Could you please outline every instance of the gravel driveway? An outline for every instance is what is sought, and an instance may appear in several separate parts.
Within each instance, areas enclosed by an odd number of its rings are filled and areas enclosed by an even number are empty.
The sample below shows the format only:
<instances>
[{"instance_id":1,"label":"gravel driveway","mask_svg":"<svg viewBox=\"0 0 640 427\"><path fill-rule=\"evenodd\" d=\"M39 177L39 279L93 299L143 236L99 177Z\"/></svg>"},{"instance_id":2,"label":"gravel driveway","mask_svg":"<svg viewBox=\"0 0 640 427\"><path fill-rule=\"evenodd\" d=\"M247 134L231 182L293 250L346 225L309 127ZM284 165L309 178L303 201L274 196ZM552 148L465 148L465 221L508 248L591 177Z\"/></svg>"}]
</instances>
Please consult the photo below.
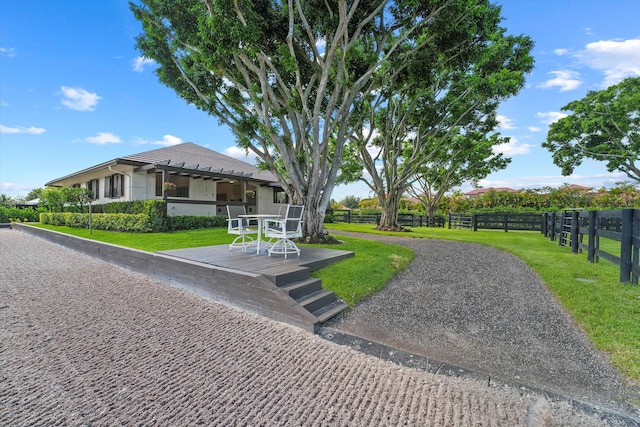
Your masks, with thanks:
<instances>
[{"instance_id":1,"label":"gravel driveway","mask_svg":"<svg viewBox=\"0 0 640 427\"><path fill-rule=\"evenodd\" d=\"M577 399L638 414L638 407L631 404L632 400L640 401L638 388L621 378L610 364L605 354L595 349L582 331L546 287L540 277L517 257L491 247L470 243L340 232L335 233L405 245L414 250L416 259L383 290L332 322L329 327L484 374L507 382L527 385Z\"/></svg>"},{"instance_id":2,"label":"gravel driveway","mask_svg":"<svg viewBox=\"0 0 640 427\"><path fill-rule=\"evenodd\" d=\"M583 412L561 401L515 387L491 385L467 378L454 378L396 365L330 342L302 330L210 301L150 278L100 261L18 231L1 229L0 240L0 426L114 426L118 425L175 426L211 425L270 426L563 426L629 425L609 417Z\"/></svg>"}]
</instances>

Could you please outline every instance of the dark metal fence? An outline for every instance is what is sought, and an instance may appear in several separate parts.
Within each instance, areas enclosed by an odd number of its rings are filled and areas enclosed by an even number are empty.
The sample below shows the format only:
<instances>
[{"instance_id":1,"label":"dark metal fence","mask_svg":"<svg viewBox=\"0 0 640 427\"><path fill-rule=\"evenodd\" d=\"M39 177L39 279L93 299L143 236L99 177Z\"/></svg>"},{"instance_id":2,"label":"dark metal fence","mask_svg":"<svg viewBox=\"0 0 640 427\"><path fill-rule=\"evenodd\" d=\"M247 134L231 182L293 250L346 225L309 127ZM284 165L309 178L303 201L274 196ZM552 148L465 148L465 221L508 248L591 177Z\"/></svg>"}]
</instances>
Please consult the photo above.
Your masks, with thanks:
<instances>
[{"instance_id":1,"label":"dark metal fence","mask_svg":"<svg viewBox=\"0 0 640 427\"><path fill-rule=\"evenodd\" d=\"M457 228L474 230L483 229L494 229L507 231L512 230L520 230L541 231L543 226L541 213L481 213L475 214L449 213L448 219L450 229Z\"/></svg>"},{"instance_id":2,"label":"dark metal fence","mask_svg":"<svg viewBox=\"0 0 640 427\"><path fill-rule=\"evenodd\" d=\"M640 255L640 209L624 209L620 210L590 211L570 211L544 214L543 229L543 234L553 240L558 239L560 245L570 246L573 253L577 253L582 250L587 250L587 257L590 262L598 262L600 257L619 266L620 266L620 282L631 282L637 286L640 273L639 259ZM600 245L600 238L610 239L621 244L619 254L613 254L602 249Z\"/></svg>"},{"instance_id":3,"label":"dark metal fence","mask_svg":"<svg viewBox=\"0 0 640 427\"><path fill-rule=\"evenodd\" d=\"M379 224L381 215L380 213L372 213L368 214L354 213L353 211L346 209L334 209L327 211L327 214L332 215L334 222L356 223ZM443 228L445 225L446 218L441 216L429 217L424 215L408 214L398 214L398 225L402 226L419 227L438 227Z\"/></svg>"}]
</instances>

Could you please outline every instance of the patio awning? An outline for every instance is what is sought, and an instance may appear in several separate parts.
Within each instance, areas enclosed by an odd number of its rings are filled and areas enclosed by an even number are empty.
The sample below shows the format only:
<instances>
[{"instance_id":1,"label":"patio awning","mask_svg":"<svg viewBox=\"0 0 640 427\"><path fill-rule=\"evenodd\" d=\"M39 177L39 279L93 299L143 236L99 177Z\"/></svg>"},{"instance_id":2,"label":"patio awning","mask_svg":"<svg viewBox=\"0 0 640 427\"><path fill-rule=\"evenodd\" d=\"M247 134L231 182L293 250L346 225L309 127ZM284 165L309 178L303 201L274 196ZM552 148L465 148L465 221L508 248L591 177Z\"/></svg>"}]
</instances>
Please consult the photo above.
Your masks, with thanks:
<instances>
[{"instance_id":1,"label":"patio awning","mask_svg":"<svg viewBox=\"0 0 640 427\"><path fill-rule=\"evenodd\" d=\"M165 160L149 165L145 165L135 169L136 172L141 171L147 171L147 173L159 173L165 171L171 175L187 176L194 179L212 180L217 181L226 179L241 180L249 181L252 177L254 173L232 170L226 170L222 168L214 168L211 166L202 166L198 164L187 165L183 162L171 162L171 160Z\"/></svg>"}]
</instances>

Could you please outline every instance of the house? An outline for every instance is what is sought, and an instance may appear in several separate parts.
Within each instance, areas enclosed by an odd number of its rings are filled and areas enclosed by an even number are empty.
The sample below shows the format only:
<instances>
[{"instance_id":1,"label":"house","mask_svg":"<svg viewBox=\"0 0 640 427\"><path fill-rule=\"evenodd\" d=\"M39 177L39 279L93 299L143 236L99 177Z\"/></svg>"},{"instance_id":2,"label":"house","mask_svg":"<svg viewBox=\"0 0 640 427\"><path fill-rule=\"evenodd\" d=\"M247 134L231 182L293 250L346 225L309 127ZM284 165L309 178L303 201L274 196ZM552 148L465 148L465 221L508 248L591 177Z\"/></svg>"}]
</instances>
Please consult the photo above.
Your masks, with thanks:
<instances>
[{"instance_id":1,"label":"house","mask_svg":"<svg viewBox=\"0 0 640 427\"><path fill-rule=\"evenodd\" d=\"M497 192L501 192L516 193L519 191L508 187L498 187L496 188L490 187L488 188L478 188L464 194L469 198L474 198L479 197L488 192L492 190Z\"/></svg>"},{"instance_id":2,"label":"house","mask_svg":"<svg viewBox=\"0 0 640 427\"><path fill-rule=\"evenodd\" d=\"M93 195L94 205L120 201L128 201L158 199L167 201L167 212L168 216L189 215L205 216L226 215L226 205L246 205L248 213L277 213L281 203L287 203L286 195L273 174L242 161L227 156L193 143L189 142L117 158L70 174L47 182L46 187L82 187L90 189Z\"/></svg>"}]
</instances>

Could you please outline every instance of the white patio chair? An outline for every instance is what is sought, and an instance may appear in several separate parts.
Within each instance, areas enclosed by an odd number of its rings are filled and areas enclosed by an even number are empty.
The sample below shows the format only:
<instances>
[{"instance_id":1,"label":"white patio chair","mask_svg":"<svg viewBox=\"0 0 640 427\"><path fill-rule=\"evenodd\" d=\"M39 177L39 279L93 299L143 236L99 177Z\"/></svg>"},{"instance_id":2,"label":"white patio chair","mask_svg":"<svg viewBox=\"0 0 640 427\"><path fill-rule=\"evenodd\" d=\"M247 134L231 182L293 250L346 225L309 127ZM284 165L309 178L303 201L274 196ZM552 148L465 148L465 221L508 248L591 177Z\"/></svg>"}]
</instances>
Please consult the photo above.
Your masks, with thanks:
<instances>
[{"instance_id":1,"label":"white patio chair","mask_svg":"<svg viewBox=\"0 0 640 427\"><path fill-rule=\"evenodd\" d=\"M231 234L238 235L229 246L229 250L238 248L242 250L242 252L246 252L247 247L252 246L257 244L257 241L253 239L252 234L257 234L259 230L250 227L249 219L240 217L238 216L247 214L245 206L237 206L227 205L228 220L228 233Z\"/></svg>"},{"instance_id":2,"label":"white patio chair","mask_svg":"<svg viewBox=\"0 0 640 427\"><path fill-rule=\"evenodd\" d=\"M291 253L295 253L299 256L300 250L291 239L302 237L302 217L304 206L288 205L285 216L279 219L265 219L265 237L270 238L269 244L268 255L275 254L284 254L286 259L287 255Z\"/></svg>"}]
</instances>

